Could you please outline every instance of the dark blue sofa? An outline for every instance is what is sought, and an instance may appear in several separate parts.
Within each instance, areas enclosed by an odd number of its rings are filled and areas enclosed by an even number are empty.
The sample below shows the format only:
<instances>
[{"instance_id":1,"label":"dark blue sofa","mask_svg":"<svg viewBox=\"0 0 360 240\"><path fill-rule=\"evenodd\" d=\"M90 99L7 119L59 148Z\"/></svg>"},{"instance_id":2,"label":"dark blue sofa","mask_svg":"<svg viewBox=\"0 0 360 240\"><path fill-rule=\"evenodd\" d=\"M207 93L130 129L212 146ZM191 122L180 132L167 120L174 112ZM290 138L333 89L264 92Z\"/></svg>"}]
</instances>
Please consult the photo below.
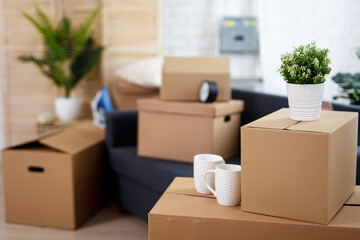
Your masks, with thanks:
<instances>
[{"instance_id":1,"label":"dark blue sofa","mask_svg":"<svg viewBox=\"0 0 360 240\"><path fill-rule=\"evenodd\" d=\"M174 178L180 176L192 177L193 173L193 168L192 164L161 160L137 156L137 111L115 111L107 115L106 143L109 156L111 169L113 170L111 184L112 200L130 212L146 220L148 213ZM288 107L287 98L282 96L278 96L237 89L233 89L232 94L233 99L241 99L245 101L245 109L242 115L241 125L246 124L281 108ZM347 105L333 104L334 110L360 112L360 107L351 105ZM229 163L241 164L239 155L235 157L225 160ZM358 163L356 184L360 184L360 167ZM359 160L359 150L358 152L358 162Z\"/></svg>"}]
</instances>

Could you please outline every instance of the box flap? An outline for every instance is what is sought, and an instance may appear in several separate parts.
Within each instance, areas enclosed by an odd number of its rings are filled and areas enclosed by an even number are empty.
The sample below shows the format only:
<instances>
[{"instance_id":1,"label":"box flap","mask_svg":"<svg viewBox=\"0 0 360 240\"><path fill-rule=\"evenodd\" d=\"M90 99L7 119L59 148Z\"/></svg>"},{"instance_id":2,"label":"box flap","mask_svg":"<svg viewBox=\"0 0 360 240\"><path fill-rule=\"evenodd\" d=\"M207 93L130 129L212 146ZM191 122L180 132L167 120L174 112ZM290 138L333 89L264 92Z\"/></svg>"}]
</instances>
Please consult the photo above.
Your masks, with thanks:
<instances>
[{"instance_id":1,"label":"box flap","mask_svg":"<svg viewBox=\"0 0 360 240\"><path fill-rule=\"evenodd\" d=\"M339 128L349 121L357 117L357 113L353 112L335 111L321 111L321 116L320 120L314 121L298 121L290 119L290 112L288 108L283 108L266 116L261 118L246 125L244 127L260 128L273 129L284 129L296 131L314 132L327 133L331 133Z\"/></svg>"},{"instance_id":2,"label":"box flap","mask_svg":"<svg viewBox=\"0 0 360 240\"><path fill-rule=\"evenodd\" d=\"M200 196L193 196L186 194L191 187L196 192L194 188L193 178L180 177L176 177L164 194L150 212L150 215L153 214L174 216L178 216L200 218L227 219L256 221L290 223L297 223L298 221L273 217L257 214L248 213L241 210L241 206L235 206L231 207L219 205L212 195L197 194ZM307 225L314 225L311 223L303 223ZM211 196L209 197L203 197L205 196Z\"/></svg>"},{"instance_id":3,"label":"box flap","mask_svg":"<svg viewBox=\"0 0 360 240\"><path fill-rule=\"evenodd\" d=\"M189 74L198 74L196 73L202 74L206 73L207 74L225 74L229 75L230 73L229 58L220 58L212 57L214 58L209 57L205 58L192 58L170 57L166 57L164 60L163 74L180 74L184 73Z\"/></svg>"},{"instance_id":4,"label":"box flap","mask_svg":"<svg viewBox=\"0 0 360 240\"><path fill-rule=\"evenodd\" d=\"M117 88L120 93L127 94L154 94L159 92L160 91L156 88L146 88L139 85L133 84L123 80L122 80L117 83Z\"/></svg>"},{"instance_id":5,"label":"box flap","mask_svg":"<svg viewBox=\"0 0 360 240\"><path fill-rule=\"evenodd\" d=\"M327 111L323 110L325 111L321 111L321 115L320 120L316 121L302 122L298 124L292 126L288 128L288 130L305 131L319 132L326 133L331 133L335 131L342 126L353 119L357 117L358 114L354 112L336 111Z\"/></svg>"},{"instance_id":6,"label":"box flap","mask_svg":"<svg viewBox=\"0 0 360 240\"><path fill-rule=\"evenodd\" d=\"M33 143L38 142L39 138L40 137L34 137L36 138L31 138L22 142L9 145L4 147L2 151L5 151L13 149L21 146L26 145Z\"/></svg>"},{"instance_id":7,"label":"box flap","mask_svg":"<svg viewBox=\"0 0 360 240\"><path fill-rule=\"evenodd\" d=\"M360 207L360 186L355 186L355 189L353 193L345 203L344 205L348 205L351 206L349 205L357 206L359 205Z\"/></svg>"},{"instance_id":8,"label":"box flap","mask_svg":"<svg viewBox=\"0 0 360 240\"><path fill-rule=\"evenodd\" d=\"M289 118L290 114L288 109L283 108L277 111L258 119L244 126L245 127L263 128L276 129L281 129L279 130L285 129L299 122L300 121L293 120Z\"/></svg>"},{"instance_id":9,"label":"box flap","mask_svg":"<svg viewBox=\"0 0 360 240\"><path fill-rule=\"evenodd\" d=\"M201 197L212 198L216 198L212 195L214 194L203 194L199 193L196 191L194 183L193 178L183 177L177 177L169 186L166 191L167 193L171 193L184 195Z\"/></svg>"},{"instance_id":10,"label":"box flap","mask_svg":"<svg viewBox=\"0 0 360 240\"><path fill-rule=\"evenodd\" d=\"M16 148L21 147L24 145L26 145L39 142L40 138L41 139L55 135L61 130L58 129L54 129L56 130L51 130L39 136L33 137L25 140L21 142L5 146L3 150L4 151ZM62 130L67 129L72 127L70 125L69 127L65 127Z\"/></svg>"},{"instance_id":11,"label":"box flap","mask_svg":"<svg viewBox=\"0 0 360 240\"><path fill-rule=\"evenodd\" d=\"M337 214L331 221L327 226L330 227L341 227L356 228L360 228L360 207L358 206L350 206L344 205L339 211Z\"/></svg>"},{"instance_id":12,"label":"box flap","mask_svg":"<svg viewBox=\"0 0 360 240\"><path fill-rule=\"evenodd\" d=\"M228 102L219 102L209 103L191 102L169 101L162 101L158 99L150 98L152 99L141 99L137 101L137 106L140 111L145 111L160 112L177 114L190 115L204 116L209 117L217 117L231 114L235 113L242 112L244 108L244 102L241 100L232 100Z\"/></svg>"},{"instance_id":13,"label":"box flap","mask_svg":"<svg viewBox=\"0 0 360 240\"><path fill-rule=\"evenodd\" d=\"M79 152L87 148L88 147L93 145L104 140L105 135L104 134L104 130L99 128L95 126L90 123L84 123L76 126L70 129L66 129L66 130L59 133L44 137L39 140L40 143L54 149L71 154Z\"/></svg>"}]
</instances>

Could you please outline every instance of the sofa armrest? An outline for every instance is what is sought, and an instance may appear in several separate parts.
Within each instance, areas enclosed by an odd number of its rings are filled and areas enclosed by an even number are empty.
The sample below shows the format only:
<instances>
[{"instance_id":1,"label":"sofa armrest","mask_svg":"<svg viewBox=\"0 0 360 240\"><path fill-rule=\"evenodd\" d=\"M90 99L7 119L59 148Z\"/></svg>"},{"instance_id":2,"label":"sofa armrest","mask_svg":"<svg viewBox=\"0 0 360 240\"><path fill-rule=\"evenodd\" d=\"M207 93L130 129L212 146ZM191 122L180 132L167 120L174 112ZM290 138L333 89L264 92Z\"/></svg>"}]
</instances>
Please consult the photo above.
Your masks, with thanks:
<instances>
[{"instance_id":1,"label":"sofa armrest","mask_svg":"<svg viewBox=\"0 0 360 240\"><path fill-rule=\"evenodd\" d=\"M137 126L138 112L134 110L127 111L115 111L111 112L106 115L106 144L108 149L120 146L129 146L137 144Z\"/></svg>"}]
</instances>

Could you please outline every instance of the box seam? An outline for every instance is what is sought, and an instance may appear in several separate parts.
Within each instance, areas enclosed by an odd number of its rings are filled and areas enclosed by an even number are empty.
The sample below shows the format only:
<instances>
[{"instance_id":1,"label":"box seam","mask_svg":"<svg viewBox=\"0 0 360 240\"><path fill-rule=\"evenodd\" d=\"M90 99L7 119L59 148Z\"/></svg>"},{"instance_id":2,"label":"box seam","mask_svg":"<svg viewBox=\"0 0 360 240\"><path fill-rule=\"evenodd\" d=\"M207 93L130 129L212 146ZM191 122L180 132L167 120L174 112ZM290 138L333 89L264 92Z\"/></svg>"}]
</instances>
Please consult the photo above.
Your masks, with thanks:
<instances>
[{"instance_id":1,"label":"box seam","mask_svg":"<svg viewBox=\"0 0 360 240\"><path fill-rule=\"evenodd\" d=\"M220 221L224 220L228 221L247 222L266 223L278 224L285 225L293 225L304 224L311 227L318 226L328 226L326 225L317 223L305 222L298 220L289 219L285 218L275 217L273 218L277 218L286 220L295 221L292 223L284 223L272 222L268 222L264 220L260 220L256 219L255 220L249 219L244 220L232 218L227 218L207 217L189 216L169 215L161 214L154 212L150 211L152 212L149 212L148 216L153 216L169 218L186 218L191 220L196 219L202 219L216 221ZM261 214L259 215L272 217L272 216Z\"/></svg>"}]
</instances>

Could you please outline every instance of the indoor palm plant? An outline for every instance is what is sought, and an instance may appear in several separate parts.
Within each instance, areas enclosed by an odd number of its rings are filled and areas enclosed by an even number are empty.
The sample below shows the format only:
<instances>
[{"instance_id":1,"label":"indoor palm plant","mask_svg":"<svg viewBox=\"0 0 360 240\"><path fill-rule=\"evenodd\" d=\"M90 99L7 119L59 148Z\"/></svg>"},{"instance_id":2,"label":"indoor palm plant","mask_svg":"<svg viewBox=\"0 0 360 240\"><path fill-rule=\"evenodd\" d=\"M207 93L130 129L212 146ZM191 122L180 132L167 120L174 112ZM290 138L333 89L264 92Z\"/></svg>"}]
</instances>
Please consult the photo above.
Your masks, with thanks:
<instances>
[{"instance_id":1,"label":"indoor palm plant","mask_svg":"<svg viewBox=\"0 0 360 240\"><path fill-rule=\"evenodd\" d=\"M341 95L337 96L334 97L334 99L342 98L350 100L350 104L359 105L360 105L360 73L351 74L349 73L337 73L332 79L334 82L338 84L341 88Z\"/></svg>"},{"instance_id":2,"label":"indoor palm plant","mask_svg":"<svg viewBox=\"0 0 360 240\"><path fill-rule=\"evenodd\" d=\"M80 111L81 101L79 98L70 96L71 92L88 73L98 64L103 47L95 44L93 37L90 36L90 29L100 12L100 8L96 9L86 21L78 26L73 26L72 22L66 15L54 26L44 12L37 6L35 16L33 17L26 13L22 14L30 21L41 35L44 43L45 48L42 57L38 57L31 55L25 55L18 57L21 61L34 63L44 75L53 81L55 85L64 90L64 97L59 97L55 99L55 109L57 117L63 121L70 121L76 119Z\"/></svg>"},{"instance_id":3,"label":"indoor palm plant","mask_svg":"<svg viewBox=\"0 0 360 240\"><path fill-rule=\"evenodd\" d=\"M292 120L308 121L319 120L324 91L324 83L328 74L331 72L330 63L328 56L329 49L321 49L316 47L316 43L312 42L311 44L303 45L294 48L294 50L290 53L286 53L281 55L282 64L278 70L283 77L287 84L288 99L290 110L290 116Z\"/></svg>"},{"instance_id":4,"label":"indoor palm plant","mask_svg":"<svg viewBox=\"0 0 360 240\"><path fill-rule=\"evenodd\" d=\"M342 98L350 100L350 104L359 105L360 105L360 73L351 74L349 73L337 73L332 79L333 81L341 87L341 95L337 96L334 96L334 99ZM360 48L358 48L356 52L357 57L360 59Z\"/></svg>"}]
</instances>

